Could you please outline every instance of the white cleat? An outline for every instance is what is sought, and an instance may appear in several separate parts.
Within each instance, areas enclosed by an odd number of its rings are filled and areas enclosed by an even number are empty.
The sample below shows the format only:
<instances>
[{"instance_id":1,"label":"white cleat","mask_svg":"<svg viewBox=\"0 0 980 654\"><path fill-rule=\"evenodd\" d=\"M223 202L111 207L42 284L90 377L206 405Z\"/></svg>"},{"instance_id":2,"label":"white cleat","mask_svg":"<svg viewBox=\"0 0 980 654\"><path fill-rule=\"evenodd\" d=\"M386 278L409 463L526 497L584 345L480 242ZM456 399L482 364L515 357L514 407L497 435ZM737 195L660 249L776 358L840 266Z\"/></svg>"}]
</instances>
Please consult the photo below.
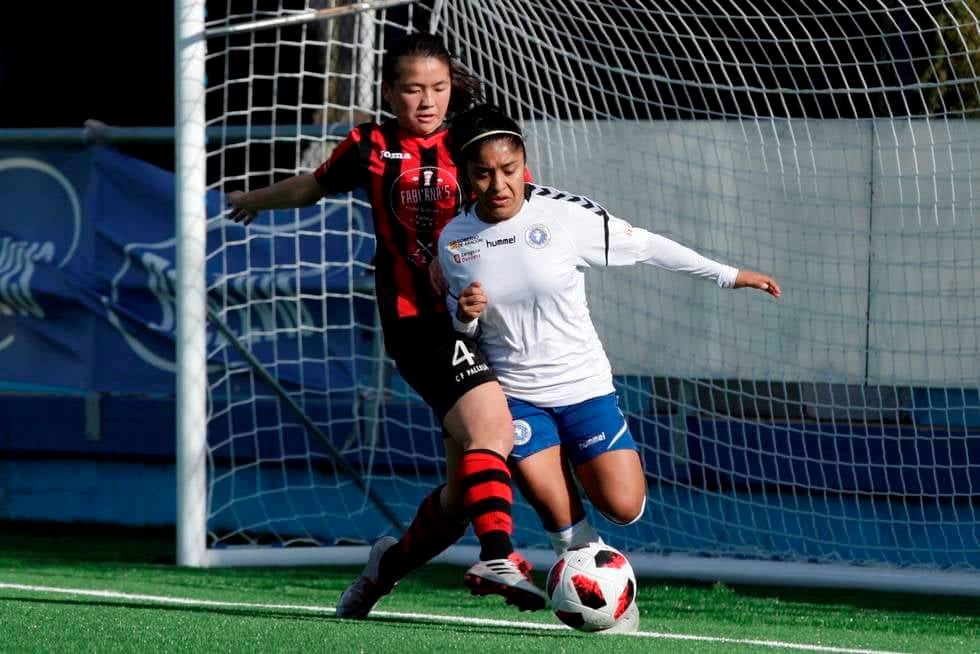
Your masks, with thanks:
<instances>
[{"instance_id":1,"label":"white cleat","mask_svg":"<svg viewBox=\"0 0 980 654\"><path fill-rule=\"evenodd\" d=\"M639 623L640 619L639 612L636 602L634 601L613 626L600 632L604 634L616 634L633 633L639 631Z\"/></svg>"},{"instance_id":2,"label":"white cleat","mask_svg":"<svg viewBox=\"0 0 980 654\"><path fill-rule=\"evenodd\" d=\"M484 595L497 594L503 596L508 604L516 605L521 611L534 611L544 608L547 604L547 596L534 584L530 574L531 566L520 554L512 553L508 558L480 561L471 567L464 576L464 583L473 595Z\"/></svg>"},{"instance_id":3,"label":"white cleat","mask_svg":"<svg viewBox=\"0 0 980 654\"><path fill-rule=\"evenodd\" d=\"M379 579L379 566L382 556L387 550L398 542L394 537L386 536L376 541L372 547L368 560L360 575L343 593L337 603L335 615L340 618L355 619L362 619L366 617L381 598L391 592L398 582L389 582Z\"/></svg>"}]
</instances>

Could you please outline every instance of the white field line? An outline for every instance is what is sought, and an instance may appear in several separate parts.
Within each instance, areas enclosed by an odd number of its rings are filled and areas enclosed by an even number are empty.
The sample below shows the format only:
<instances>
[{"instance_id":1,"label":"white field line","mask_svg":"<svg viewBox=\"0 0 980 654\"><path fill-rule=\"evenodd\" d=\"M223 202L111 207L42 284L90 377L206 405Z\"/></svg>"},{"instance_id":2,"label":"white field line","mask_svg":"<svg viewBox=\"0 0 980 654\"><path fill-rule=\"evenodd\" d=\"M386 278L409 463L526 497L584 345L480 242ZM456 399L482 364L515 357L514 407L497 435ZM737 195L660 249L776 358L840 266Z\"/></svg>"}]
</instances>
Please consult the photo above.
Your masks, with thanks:
<instances>
[{"instance_id":1,"label":"white field line","mask_svg":"<svg viewBox=\"0 0 980 654\"><path fill-rule=\"evenodd\" d=\"M109 590L96 590L29 585L0 582L0 589L37 593L47 593L175 605L233 608L245 608L319 613L329 615L335 614L335 608L311 605L249 603L127 593ZM617 635L655 639L740 644L814 652L822 652L838 654L900 654L891 651L847 648L776 641L640 631L634 633ZM563 631L571 629L563 625L445 615L382 611L372 611L371 616L441 623L486 626L495 626L546 631Z\"/></svg>"}]
</instances>

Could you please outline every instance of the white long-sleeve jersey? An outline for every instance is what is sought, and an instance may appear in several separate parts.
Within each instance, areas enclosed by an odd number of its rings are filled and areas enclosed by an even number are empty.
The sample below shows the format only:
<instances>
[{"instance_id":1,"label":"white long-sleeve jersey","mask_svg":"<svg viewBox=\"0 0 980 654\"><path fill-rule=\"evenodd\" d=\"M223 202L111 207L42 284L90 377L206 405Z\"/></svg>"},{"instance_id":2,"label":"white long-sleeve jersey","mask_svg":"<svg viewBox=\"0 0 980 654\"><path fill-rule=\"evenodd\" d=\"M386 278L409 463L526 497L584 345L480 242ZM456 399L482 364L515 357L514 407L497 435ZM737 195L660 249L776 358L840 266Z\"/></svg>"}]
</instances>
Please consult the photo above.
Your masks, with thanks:
<instances>
[{"instance_id":1,"label":"white long-sleeve jersey","mask_svg":"<svg viewBox=\"0 0 980 654\"><path fill-rule=\"evenodd\" d=\"M715 262L676 242L620 220L586 198L529 183L526 202L514 217L495 224L478 219L474 206L469 206L445 227L439 241L439 259L450 288L448 303L458 330L476 335L506 394L541 407L555 407L573 404L614 391L610 364L588 312L584 272L589 266L623 266L640 262L716 281L723 288L733 287L738 269ZM455 320L456 297L474 281L480 282L489 303L478 319L464 324Z\"/></svg>"}]
</instances>

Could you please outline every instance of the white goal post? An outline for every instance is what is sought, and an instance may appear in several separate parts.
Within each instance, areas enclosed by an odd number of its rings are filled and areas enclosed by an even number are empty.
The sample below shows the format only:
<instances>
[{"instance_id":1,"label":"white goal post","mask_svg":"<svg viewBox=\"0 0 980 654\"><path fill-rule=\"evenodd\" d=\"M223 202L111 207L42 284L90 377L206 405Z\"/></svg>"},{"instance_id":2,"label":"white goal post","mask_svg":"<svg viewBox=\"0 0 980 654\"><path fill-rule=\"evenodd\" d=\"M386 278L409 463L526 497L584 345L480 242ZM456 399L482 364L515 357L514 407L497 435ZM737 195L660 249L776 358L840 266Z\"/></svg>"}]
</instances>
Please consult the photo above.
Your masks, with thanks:
<instances>
[{"instance_id":1,"label":"white goal post","mask_svg":"<svg viewBox=\"0 0 980 654\"><path fill-rule=\"evenodd\" d=\"M613 365L616 385L648 475L648 508L641 523L620 529L589 510L605 540L626 552L638 574L701 580L980 595L980 298L974 264L980 257L980 31L975 0L938 3L817 2L801 13L797 3L508 0L345 2L341 0L180 0L176 5L178 316L178 562L184 566L360 563L372 540L410 522L419 501L443 478L440 429L384 356L373 305L373 232L367 199L361 194L326 199L311 209L269 212L246 229L223 218L222 196L232 189L256 188L317 165L357 122L381 119L380 58L390 40L413 31L432 29L484 83L488 98L518 118L527 132L529 164L537 180L594 198L617 216L680 241L717 260L772 273L784 288L779 301L641 267L588 271L591 310ZM515 539L537 567L554 560L534 512L521 500L515 506ZM439 560L470 564L478 551L470 535Z\"/></svg>"}]
</instances>

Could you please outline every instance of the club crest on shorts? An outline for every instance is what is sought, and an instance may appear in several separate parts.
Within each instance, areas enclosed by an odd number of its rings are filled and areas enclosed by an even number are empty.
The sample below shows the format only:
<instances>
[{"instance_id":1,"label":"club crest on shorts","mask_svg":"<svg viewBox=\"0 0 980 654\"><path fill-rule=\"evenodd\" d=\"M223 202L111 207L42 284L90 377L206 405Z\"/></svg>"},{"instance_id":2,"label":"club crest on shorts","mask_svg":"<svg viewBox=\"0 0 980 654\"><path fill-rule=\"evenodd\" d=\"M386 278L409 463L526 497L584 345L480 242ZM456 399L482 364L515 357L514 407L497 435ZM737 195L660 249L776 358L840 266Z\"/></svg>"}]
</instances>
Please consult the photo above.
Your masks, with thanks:
<instances>
[{"instance_id":1,"label":"club crest on shorts","mask_svg":"<svg viewBox=\"0 0 980 654\"><path fill-rule=\"evenodd\" d=\"M547 246L550 241L551 237L550 231L547 226L540 224L534 224L525 232L525 240L531 247L539 249Z\"/></svg>"},{"instance_id":2,"label":"club crest on shorts","mask_svg":"<svg viewBox=\"0 0 980 654\"><path fill-rule=\"evenodd\" d=\"M523 420L513 420L514 428L514 445L523 445L528 443L532 435L532 429L529 423Z\"/></svg>"}]
</instances>

